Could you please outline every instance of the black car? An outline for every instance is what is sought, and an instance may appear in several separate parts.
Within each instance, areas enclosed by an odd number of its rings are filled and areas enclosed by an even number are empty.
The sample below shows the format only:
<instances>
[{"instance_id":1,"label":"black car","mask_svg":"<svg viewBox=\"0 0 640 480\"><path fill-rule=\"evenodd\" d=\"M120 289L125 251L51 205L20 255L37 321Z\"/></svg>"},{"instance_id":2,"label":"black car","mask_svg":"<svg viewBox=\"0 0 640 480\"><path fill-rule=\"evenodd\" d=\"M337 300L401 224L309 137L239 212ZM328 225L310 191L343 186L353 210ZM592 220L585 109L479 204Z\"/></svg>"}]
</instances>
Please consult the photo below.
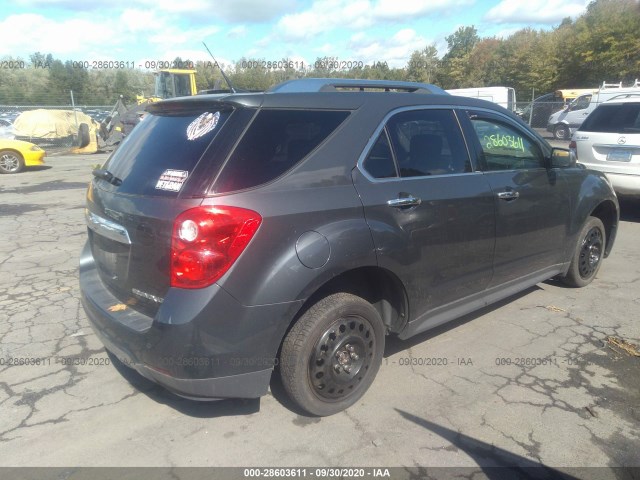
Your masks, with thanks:
<instances>
[{"instance_id":1,"label":"black car","mask_svg":"<svg viewBox=\"0 0 640 480\"><path fill-rule=\"evenodd\" d=\"M287 393L298 406L314 415L331 415L352 405L367 391L381 364L386 334L407 338L558 275L569 285L583 286L591 282L613 245L619 216L617 199L604 175L578 167L567 150L554 149L507 110L487 101L448 95L438 87L417 83L332 79L303 79L283 83L266 92L205 95L173 99L151 105L147 116L94 176L87 193L88 239L79 264L83 306L96 333L113 355L146 377L187 398L202 399L263 396L276 369Z\"/></svg>"}]
</instances>

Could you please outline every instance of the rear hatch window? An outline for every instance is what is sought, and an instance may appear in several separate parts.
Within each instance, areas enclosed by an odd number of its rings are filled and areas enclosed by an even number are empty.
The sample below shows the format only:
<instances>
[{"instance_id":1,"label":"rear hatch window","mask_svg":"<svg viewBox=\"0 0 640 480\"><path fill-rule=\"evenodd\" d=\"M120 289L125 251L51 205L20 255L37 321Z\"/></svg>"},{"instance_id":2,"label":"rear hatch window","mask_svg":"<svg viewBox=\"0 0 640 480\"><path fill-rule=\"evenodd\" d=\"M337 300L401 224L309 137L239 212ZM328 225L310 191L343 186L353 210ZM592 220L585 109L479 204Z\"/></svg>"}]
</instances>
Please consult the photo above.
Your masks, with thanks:
<instances>
[{"instance_id":1,"label":"rear hatch window","mask_svg":"<svg viewBox=\"0 0 640 480\"><path fill-rule=\"evenodd\" d=\"M243 128L255 113L245 108L233 109L213 103L198 108L173 112L156 111L163 106L154 106L154 112L140 122L103 167L120 180L121 184L100 178L94 178L87 196L89 235L89 242L99 275L103 283L120 302L151 317L156 313L170 285L170 248L174 221L180 213L199 204L203 195ZM198 185L199 192L189 195L189 190L194 183ZM229 131L229 136L222 133L223 127ZM114 235L113 231L125 234Z\"/></svg>"},{"instance_id":2,"label":"rear hatch window","mask_svg":"<svg viewBox=\"0 0 640 480\"><path fill-rule=\"evenodd\" d=\"M579 130L589 132L614 133L640 133L640 103L626 103L622 104L601 105L592 112L583 123Z\"/></svg>"},{"instance_id":3,"label":"rear hatch window","mask_svg":"<svg viewBox=\"0 0 640 480\"><path fill-rule=\"evenodd\" d=\"M216 110L214 105L211 110L182 112L178 114L158 113L147 115L136 127L109 159L104 168L121 181L117 188L118 193L151 196L176 196L181 190L200 159L213 139L220 131L231 114L231 110ZM110 189L105 181L100 187Z\"/></svg>"},{"instance_id":4,"label":"rear hatch window","mask_svg":"<svg viewBox=\"0 0 640 480\"><path fill-rule=\"evenodd\" d=\"M347 111L309 110L264 110L260 111L226 164L215 183L214 188L215 193L222 193L255 187L275 179L292 168L328 137L349 115Z\"/></svg>"}]
</instances>

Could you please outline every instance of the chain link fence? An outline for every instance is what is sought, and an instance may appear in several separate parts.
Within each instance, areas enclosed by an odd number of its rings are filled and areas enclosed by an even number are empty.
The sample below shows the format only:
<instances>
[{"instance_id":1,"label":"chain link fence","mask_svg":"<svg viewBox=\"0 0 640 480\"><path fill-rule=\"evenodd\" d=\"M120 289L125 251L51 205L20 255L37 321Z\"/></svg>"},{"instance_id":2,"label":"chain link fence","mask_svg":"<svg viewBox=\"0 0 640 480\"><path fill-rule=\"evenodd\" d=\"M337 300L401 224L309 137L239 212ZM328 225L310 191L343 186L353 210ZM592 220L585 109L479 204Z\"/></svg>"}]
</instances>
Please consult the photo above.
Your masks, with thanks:
<instances>
[{"instance_id":1,"label":"chain link fence","mask_svg":"<svg viewBox=\"0 0 640 480\"><path fill-rule=\"evenodd\" d=\"M516 111L523 121L532 127L538 129L546 129L549 117L554 113L564 108L565 104L561 101L536 101L532 102L518 102Z\"/></svg>"}]
</instances>

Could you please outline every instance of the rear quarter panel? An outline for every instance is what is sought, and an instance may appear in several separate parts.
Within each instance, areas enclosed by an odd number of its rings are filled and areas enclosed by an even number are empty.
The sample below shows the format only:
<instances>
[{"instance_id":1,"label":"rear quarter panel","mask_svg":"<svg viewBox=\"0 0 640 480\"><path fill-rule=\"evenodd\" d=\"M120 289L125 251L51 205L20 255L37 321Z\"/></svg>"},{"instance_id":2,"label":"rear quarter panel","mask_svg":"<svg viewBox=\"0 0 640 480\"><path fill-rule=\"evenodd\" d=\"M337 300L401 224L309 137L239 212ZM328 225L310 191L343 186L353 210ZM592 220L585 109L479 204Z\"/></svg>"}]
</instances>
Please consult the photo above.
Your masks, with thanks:
<instances>
[{"instance_id":1,"label":"rear quarter panel","mask_svg":"<svg viewBox=\"0 0 640 480\"><path fill-rule=\"evenodd\" d=\"M234 205L259 211L263 219L260 228L245 251L229 271L217 282L243 305L261 305L304 300L327 281L345 271L363 266L377 265L371 234L363 216L362 206L352 184L338 186L282 192L277 191L238 195L233 201ZM316 269L305 266L300 260L296 247L302 235L308 232L318 232L319 244L317 248L326 259L317 263Z\"/></svg>"},{"instance_id":2,"label":"rear quarter panel","mask_svg":"<svg viewBox=\"0 0 640 480\"><path fill-rule=\"evenodd\" d=\"M567 244L565 248L567 261L569 261L574 250L580 230L586 221L600 205L609 203L615 209L615 213L606 247L606 255L610 252L614 242L619 216L619 207L617 198L605 175L600 172L579 167L558 170L566 179L566 183L572 203L572 214L568 232Z\"/></svg>"}]
</instances>

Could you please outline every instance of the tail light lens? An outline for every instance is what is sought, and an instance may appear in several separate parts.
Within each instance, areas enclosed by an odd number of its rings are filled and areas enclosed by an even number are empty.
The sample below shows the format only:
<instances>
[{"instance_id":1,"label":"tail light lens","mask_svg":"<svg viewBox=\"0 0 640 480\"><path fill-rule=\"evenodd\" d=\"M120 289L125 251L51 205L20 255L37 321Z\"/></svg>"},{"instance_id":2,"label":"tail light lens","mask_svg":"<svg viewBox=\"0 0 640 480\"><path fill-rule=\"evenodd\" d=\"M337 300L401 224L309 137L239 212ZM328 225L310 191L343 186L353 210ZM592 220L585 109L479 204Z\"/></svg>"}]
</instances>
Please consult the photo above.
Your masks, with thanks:
<instances>
[{"instance_id":1,"label":"tail light lens","mask_svg":"<svg viewBox=\"0 0 640 480\"><path fill-rule=\"evenodd\" d=\"M575 141L573 139L571 142L570 140L569 147L570 151L572 151L575 156L576 160L578 158L577 149L577 145Z\"/></svg>"},{"instance_id":2,"label":"tail light lens","mask_svg":"<svg viewBox=\"0 0 640 480\"><path fill-rule=\"evenodd\" d=\"M251 240L261 224L262 217L256 212L246 209L235 207L216 206L214 207L199 207L187 210L179 215L174 222L171 246L171 286L183 288L200 288L209 286L226 273Z\"/></svg>"}]
</instances>

